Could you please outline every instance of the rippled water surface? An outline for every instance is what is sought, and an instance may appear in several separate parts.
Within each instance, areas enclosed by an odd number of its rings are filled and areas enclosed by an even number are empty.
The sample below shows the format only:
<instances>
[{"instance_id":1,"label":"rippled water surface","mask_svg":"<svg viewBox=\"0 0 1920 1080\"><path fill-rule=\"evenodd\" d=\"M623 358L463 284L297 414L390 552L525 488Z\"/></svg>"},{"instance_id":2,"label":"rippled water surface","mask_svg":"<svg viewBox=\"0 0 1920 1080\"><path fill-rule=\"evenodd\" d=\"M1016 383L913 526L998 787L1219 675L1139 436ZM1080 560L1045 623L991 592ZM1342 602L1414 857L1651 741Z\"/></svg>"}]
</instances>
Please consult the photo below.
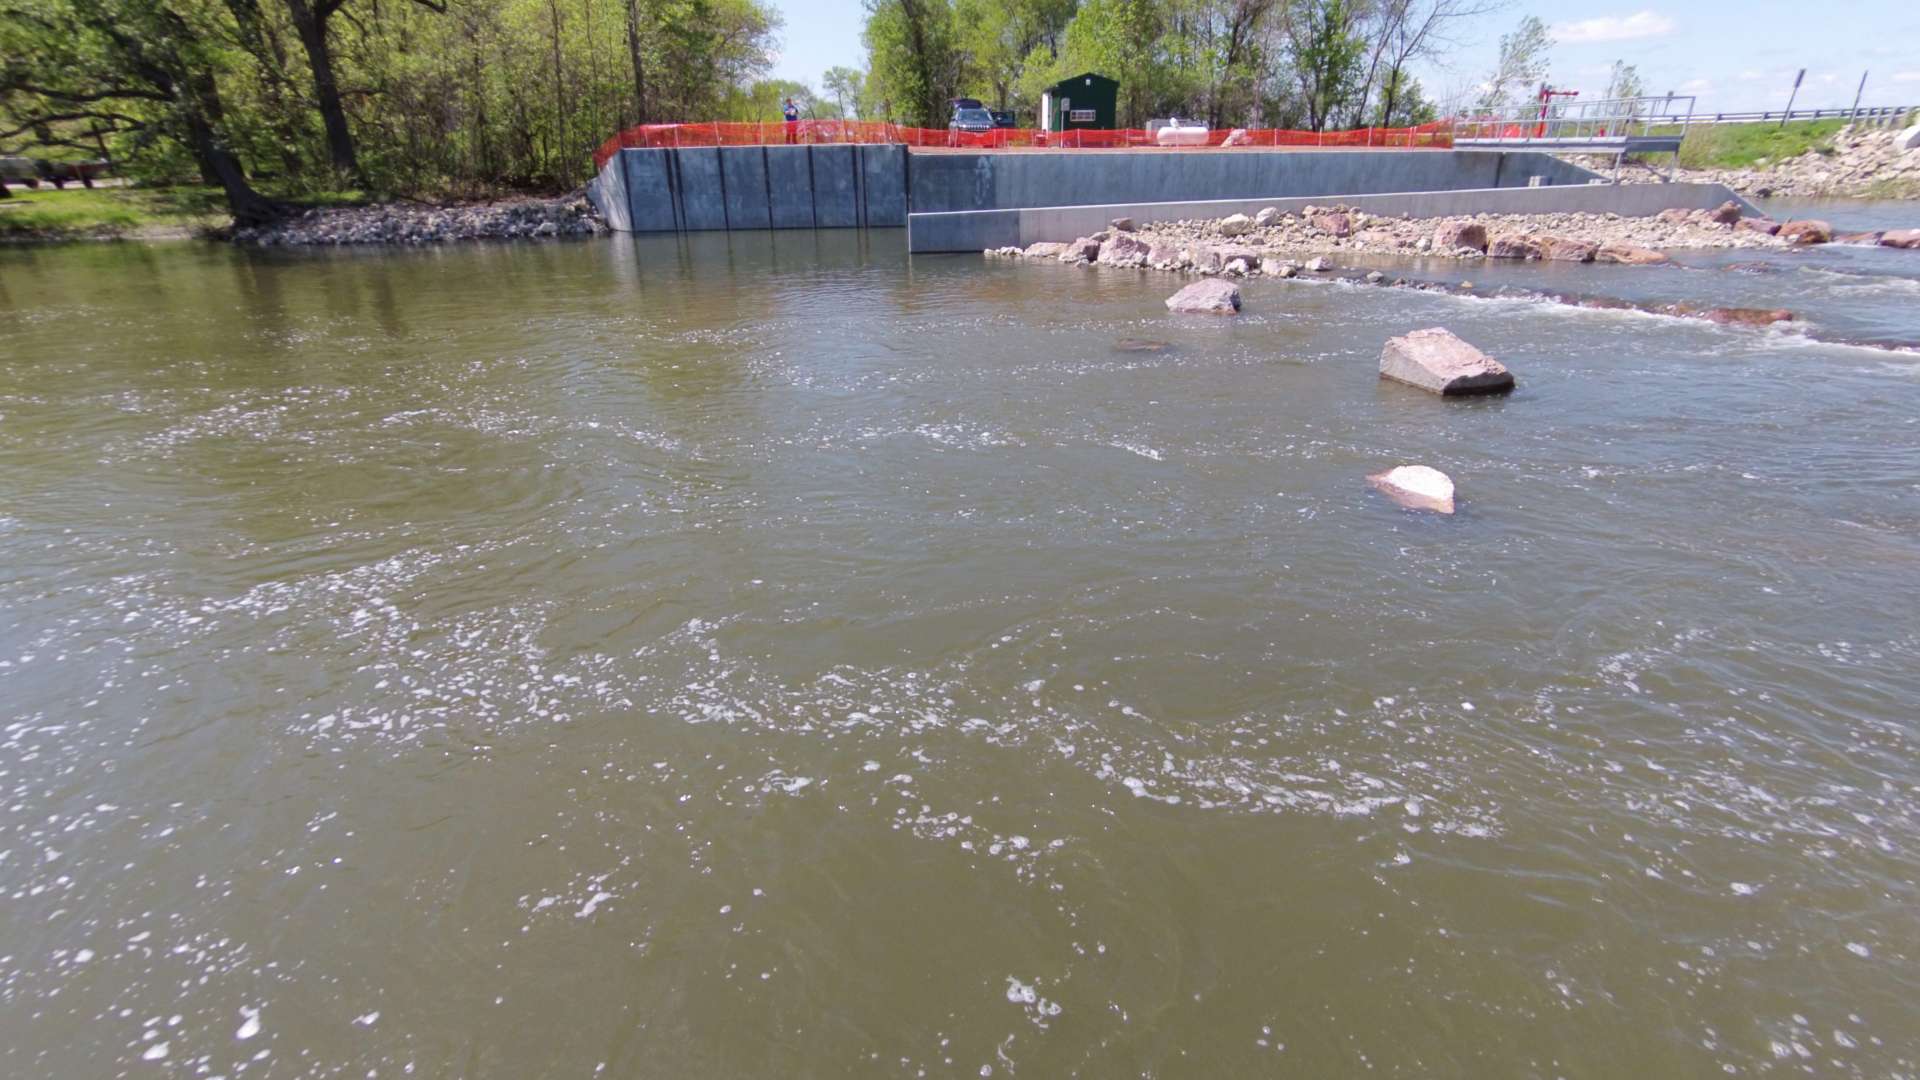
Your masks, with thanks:
<instances>
[{"instance_id":1,"label":"rippled water surface","mask_svg":"<svg viewBox=\"0 0 1920 1080\"><path fill-rule=\"evenodd\" d=\"M1920 1069L1920 356L1642 315L1321 284L1250 282L1239 320L1168 317L1172 277L902 254L898 234L818 233L334 254L253 254L197 245L0 250L0 1072L10 1076L1683 1076L1779 1074L1910 1076ZM1920 254L1838 249L1811 255L1690 257L1689 268L1535 268L1593 294L1795 308L1818 328L1869 341L1920 339ZM1511 365L1521 388L1506 400L1442 401L1376 379L1385 337L1443 323ZM1463 502L1452 519L1400 512L1365 487L1365 473L1414 461L1451 472ZM1409 266L1458 277L1528 270Z\"/></svg>"}]
</instances>

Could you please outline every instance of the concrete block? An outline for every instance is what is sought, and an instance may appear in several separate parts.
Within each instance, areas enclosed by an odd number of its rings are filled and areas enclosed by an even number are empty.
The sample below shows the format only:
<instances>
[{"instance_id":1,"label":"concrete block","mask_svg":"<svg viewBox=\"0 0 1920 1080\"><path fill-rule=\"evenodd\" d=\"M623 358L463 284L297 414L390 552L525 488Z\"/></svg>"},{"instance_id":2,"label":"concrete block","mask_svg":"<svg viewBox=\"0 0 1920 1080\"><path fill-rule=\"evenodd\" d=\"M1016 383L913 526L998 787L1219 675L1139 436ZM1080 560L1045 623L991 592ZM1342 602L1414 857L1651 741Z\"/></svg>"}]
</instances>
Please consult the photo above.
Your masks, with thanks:
<instances>
[{"instance_id":1,"label":"concrete block","mask_svg":"<svg viewBox=\"0 0 1920 1080\"><path fill-rule=\"evenodd\" d=\"M758 146L719 147L727 229L766 229L771 227L771 213L765 148Z\"/></svg>"},{"instance_id":2,"label":"concrete block","mask_svg":"<svg viewBox=\"0 0 1920 1080\"><path fill-rule=\"evenodd\" d=\"M898 227L906 225L907 205L907 153L905 145L861 145L857 147L860 161L860 180L864 211L864 224L870 227Z\"/></svg>"},{"instance_id":3,"label":"concrete block","mask_svg":"<svg viewBox=\"0 0 1920 1080\"><path fill-rule=\"evenodd\" d=\"M677 219L681 228L688 231L725 230L728 225L719 148L703 147L699 148L681 148L665 151L671 158Z\"/></svg>"},{"instance_id":4,"label":"concrete block","mask_svg":"<svg viewBox=\"0 0 1920 1080\"><path fill-rule=\"evenodd\" d=\"M623 155L617 151L601 168L588 186L588 198L614 231L631 231L630 213Z\"/></svg>"},{"instance_id":5,"label":"concrete block","mask_svg":"<svg viewBox=\"0 0 1920 1080\"><path fill-rule=\"evenodd\" d=\"M765 148L771 223L772 228L815 228L815 213L810 146L791 146L770 146Z\"/></svg>"},{"instance_id":6,"label":"concrete block","mask_svg":"<svg viewBox=\"0 0 1920 1080\"><path fill-rule=\"evenodd\" d=\"M619 157L623 165L628 211L627 230L635 232L670 232L676 229L675 197L670 172L672 151L663 149L629 149L621 152Z\"/></svg>"},{"instance_id":7,"label":"concrete block","mask_svg":"<svg viewBox=\"0 0 1920 1080\"><path fill-rule=\"evenodd\" d=\"M856 148L850 145L808 146L815 226L821 228L850 228L858 226L860 217Z\"/></svg>"}]
</instances>

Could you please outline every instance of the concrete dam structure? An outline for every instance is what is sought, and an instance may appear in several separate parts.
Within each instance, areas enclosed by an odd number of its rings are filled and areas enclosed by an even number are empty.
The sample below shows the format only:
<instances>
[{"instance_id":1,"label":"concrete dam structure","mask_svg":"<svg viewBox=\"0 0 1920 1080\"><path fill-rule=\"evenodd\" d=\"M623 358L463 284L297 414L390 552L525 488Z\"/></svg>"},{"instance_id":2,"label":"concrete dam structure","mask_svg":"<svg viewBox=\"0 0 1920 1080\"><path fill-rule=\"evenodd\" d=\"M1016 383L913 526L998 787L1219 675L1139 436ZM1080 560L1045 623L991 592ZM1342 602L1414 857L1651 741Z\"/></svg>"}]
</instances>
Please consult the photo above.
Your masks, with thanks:
<instances>
[{"instance_id":1,"label":"concrete dam structure","mask_svg":"<svg viewBox=\"0 0 1920 1080\"><path fill-rule=\"evenodd\" d=\"M1268 204L1295 210L1310 200L1337 198L1376 213L1416 215L1577 211L1646 215L1670 208L1710 207L1737 196L1716 184L1611 185L1594 173L1537 151L1438 150L954 151L911 152L898 143L623 149L612 155L589 187L589 196L615 230L640 233L712 230L906 227L910 252L970 251L1085 235L1121 215L1142 223L1250 212Z\"/></svg>"}]
</instances>

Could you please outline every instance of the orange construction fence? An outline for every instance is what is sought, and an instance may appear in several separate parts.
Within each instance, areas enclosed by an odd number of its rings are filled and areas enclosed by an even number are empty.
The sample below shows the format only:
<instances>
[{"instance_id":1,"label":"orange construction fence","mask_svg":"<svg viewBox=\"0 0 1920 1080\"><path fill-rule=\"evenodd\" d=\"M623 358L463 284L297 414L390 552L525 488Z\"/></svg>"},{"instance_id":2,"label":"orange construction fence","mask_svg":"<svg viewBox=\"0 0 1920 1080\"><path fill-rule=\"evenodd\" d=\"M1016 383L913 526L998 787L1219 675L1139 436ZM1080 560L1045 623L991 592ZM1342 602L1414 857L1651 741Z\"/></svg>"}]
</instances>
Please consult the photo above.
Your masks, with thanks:
<instances>
[{"instance_id":1,"label":"orange construction fence","mask_svg":"<svg viewBox=\"0 0 1920 1080\"><path fill-rule=\"evenodd\" d=\"M904 144L909 146L972 149L1040 148L1053 149L1159 147L1153 135L1144 129L1097 130L1075 129L1059 132L1014 128L977 132L909 127L880 121L801 120L790 130L785 122L722 122L636 125L606 140L593 155L597 170L619 149L789 144ZM1442 121L1412 127L1370 128L1318 132L1280 129L1212 129L1202 139L1188 133L1177 145L1185 147L1223 147L1447 148L1452 146L1452 122Z\"/></svg>"}]
</instances>

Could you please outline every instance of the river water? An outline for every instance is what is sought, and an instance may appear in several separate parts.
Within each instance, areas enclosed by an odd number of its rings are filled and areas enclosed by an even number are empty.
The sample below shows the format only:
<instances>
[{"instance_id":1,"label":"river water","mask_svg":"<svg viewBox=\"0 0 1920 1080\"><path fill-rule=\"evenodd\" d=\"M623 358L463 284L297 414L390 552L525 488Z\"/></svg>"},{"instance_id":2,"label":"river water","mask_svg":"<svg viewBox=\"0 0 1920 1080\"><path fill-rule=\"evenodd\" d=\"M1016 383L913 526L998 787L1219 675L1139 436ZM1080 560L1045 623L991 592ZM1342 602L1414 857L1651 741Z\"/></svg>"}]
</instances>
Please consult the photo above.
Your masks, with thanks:
<instances>
[{"instance_id":1,"label":"river water","mask_svg":"<svg viewBox=\"0 0 1920 1080\"><path fill-rule=\"evenodd\" d=\"M1250 281L1238 320L1169 317L1173 277L903 253L899 234L820 233L290 255L184 244L0 251L0 1069L7 1076L986 1077L1914 1075L1920 1068L1920 356L1639 314L1325 284ZM1826 335L1891 342L1920 336L1920 254L1836 248L1804 255L1692 255L1689 268L1415 266L1430 276L1509 277L1611 295L1794 308ZM1520 389L1507 399L1447 402L1376 379L1386 336L1444 324L1512 366ZM1453 474L1462 504L1451 519L1396 510L1364 485L1365 473L1417 461Z\"/></svg>"}]
</instances>

